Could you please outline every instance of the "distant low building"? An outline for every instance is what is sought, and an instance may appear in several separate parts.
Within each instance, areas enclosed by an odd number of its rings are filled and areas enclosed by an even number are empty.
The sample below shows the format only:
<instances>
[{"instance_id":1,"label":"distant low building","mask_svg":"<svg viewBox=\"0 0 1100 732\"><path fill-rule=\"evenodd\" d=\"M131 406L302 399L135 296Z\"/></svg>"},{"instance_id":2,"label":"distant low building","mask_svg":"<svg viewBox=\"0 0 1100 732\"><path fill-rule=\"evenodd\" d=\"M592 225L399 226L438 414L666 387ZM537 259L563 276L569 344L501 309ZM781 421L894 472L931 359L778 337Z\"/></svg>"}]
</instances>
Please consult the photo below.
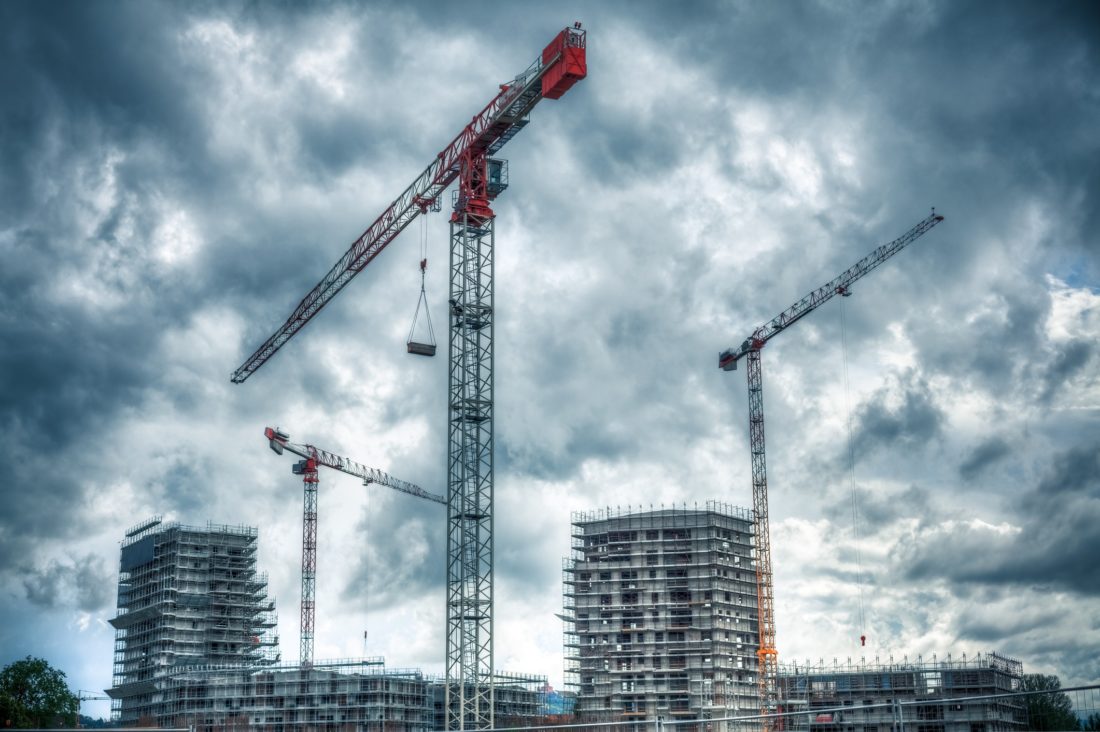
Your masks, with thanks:
<instances>
[{"instance_id":1,"label":"distant low building","mask_svg":"<svg viewBox=\"0 0 1100 732\"><path fill-rule=\"evenodd\" d=\"M547 678L543 676L499 671L494 674L493 699L493 727L527 727L531 722L544 717L547 697ZM431 689L434 701L434 730L447 730L445 710L445 680L441 678L432 678Z\"/></svg>"},{"instance_id":2,"label":"distant low building","mask_svg":"<svg viewBox=\"0 0 1100 732\"><path fill-rule=\"evenodd\" d=\"M780 664L778 685L783 712L805 712L784 722L785 729L806 729L823 732L890 732L900 714L906 729L915 732L994 732L1028 729L1025 701L1021 697L977 698L1020 691L1023 663L994 653L968 657L951 657L868 664Z\"/></svg>"},{"instance_id":3,"label":"distant low building","mask_svg":"<svg viewBox=\"0 0 1100 732\"><path fill-rule=\"evenodd\" d=\"M145 719L160 726L189 727L196 732L218 732L229 729L249 730L257 732L324 732L382 730L389 732L428 732L434 728L431 685L418 669L388 670L381 665L381 659L320 663L308 668L298 666L240 669L197 668L177 673L159 680L160 697L147 710Z\"/></svg>"}]
</instances>

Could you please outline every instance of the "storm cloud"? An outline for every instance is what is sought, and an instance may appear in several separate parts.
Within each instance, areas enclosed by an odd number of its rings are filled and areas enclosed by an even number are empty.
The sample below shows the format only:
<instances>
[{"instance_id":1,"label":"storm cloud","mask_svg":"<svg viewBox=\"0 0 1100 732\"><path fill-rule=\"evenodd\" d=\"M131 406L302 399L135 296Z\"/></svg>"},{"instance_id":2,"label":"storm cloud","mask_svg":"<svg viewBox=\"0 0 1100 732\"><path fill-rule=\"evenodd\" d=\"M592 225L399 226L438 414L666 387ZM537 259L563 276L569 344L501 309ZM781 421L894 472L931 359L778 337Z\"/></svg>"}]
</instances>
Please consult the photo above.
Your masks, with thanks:
<instances>
[{"instance_id":1,"label":"storm cloud","mask_svg":"<svg viewBox=\"0 0 1100 732\"><path fill-rule=\"evenodd\" d=\"M793 658L859 654L855 598L864 597L871 649L884 655L997 649L1068 682L1096 681L1100 633L1088 619L1098 594L1100 406L1100 268L1095 231L1100 230L1100 21L1092 4L933 2L898 4L601 3L560 6L364 3L306 5L8 2L0 6L0 421L6 469L0 535L0 660L46 654L82 689L109 686L117 542L145 517L257 525L289 661L297 626L302 484L261 438L266 424L442 493L446 482L446 359L413 359L403 348L419 289L419 220L246 385L227 378L379 213L511 76L527 66L560 28L579 18L588 30L589 76L560 100L539 103L527 128L505 148L512 185L497 201L496 512L498 666L561 678L561 557L568 554L570 513L606 506L751 502L744 374L718 371L717 353L936 208L947 220L856 286L769 344L763 361L780 654ZM445 531L439 507L323 473L319 505L318 656L381 654L391 665L441 671ZM428 216L428 299L438 324L446 297L446 218ZM1018 604L1011 623L995 612Z\"/></svg>"}]
</instances>

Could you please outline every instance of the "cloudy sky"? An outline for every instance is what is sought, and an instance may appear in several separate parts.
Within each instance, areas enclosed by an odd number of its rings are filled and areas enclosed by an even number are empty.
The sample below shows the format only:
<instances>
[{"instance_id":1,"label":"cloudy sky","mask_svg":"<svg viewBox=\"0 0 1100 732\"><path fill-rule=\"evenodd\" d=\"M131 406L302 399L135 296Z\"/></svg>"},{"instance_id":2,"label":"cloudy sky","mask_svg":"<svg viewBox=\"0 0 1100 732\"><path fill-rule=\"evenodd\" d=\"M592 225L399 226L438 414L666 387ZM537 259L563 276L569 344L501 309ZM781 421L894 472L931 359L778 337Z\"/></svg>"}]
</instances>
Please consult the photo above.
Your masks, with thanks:
<instances>
[{"instance_id":1,"label":"cloudy sky","mask_svg":"<svg viewBox=\"0 0 1100 732\"><path fill-rule=\"evenodd\" d=\"M589 32L589 77L560 100L543 102L507 148L512 186L497 202L497 667L561 678L561 558L568 553L571 511L720 501L751 506L744 372L719 372L716 354L878 245L899 235L936 208L945 222L763 352L779 650L783 660L1000 651L1073 684L1100 681L1100 240L1100 15L1090 3L807 2L778 3L330 4L0 3L0 426L6 470L0 526L0 662L37 654L66 670L75 689L109 687L119 541L128 527L154 514L190 523L245 523L260 527L260 561L279 604L284 659L296 659L301 483L261 438L266 424L440 492L445 484L445 364L403 352L418 293L418 221L322 314L245 385L228 378L368 225L504 82L526 67L560 28L581 19ZM439 507L326 472L320 491L318 658L384 654L390 666L442 671L444 518ZM441 334L446 294L446 217L428 217L428 297Z\"/></svg>"}]
</instances>

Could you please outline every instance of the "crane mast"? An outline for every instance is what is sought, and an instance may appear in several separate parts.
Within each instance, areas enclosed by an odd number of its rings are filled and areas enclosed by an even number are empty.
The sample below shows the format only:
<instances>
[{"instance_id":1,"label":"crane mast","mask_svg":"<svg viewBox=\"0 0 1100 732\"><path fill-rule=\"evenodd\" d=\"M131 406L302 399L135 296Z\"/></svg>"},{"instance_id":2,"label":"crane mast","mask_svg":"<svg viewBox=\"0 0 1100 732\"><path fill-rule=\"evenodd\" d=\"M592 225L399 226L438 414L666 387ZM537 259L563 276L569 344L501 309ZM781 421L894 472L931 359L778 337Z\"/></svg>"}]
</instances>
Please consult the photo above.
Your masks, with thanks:
<instances>
[{"instance_id":1,"label":"crane mast","mask_svg":"<svg viewBox=\"0 0 1100 732\"><path fill-rule=\"evenodd\" d=\"M444 190L458 179L450 225L448 390L447 599L445 711L448 730L482 729L494 726L493 656L493 370L495 305L493 295L494 214L489 203L507 187L507 162L490 157L528 124L530 111L544 98L558 99L587 74L586 33L579 22L560 31L528 68L501 87L498 93L351 245L321 281L303 298L287 320L231 375L231 382L243 383L314 317L418 215L435 206Z\"/></svg>"},{"instance_id":2,"label":"crane mast","mask_svg":"<svg viewBox=\"0 0 1100 732\"><path fill-rule=\"evenodd\" d=\"M499 144L471 145L461 156L458 188L450 224L448 389L448 466L446 683L445 702L447 729L480 729L494 726L495 708L493 630L494 341L495 321L494 284L495 217L489 203L507 187L506 165L488 157ZM579 25L562 30L523 76L530 79L513 104L528 111L543 97L558 98L586 73L586 35Z\"/></svg>"},{"instance_id":3,"label":"crane mast","mask_svg":"<svg viewBox=\"0 0 1100 732\"><path fill-rule=\"evenodd\" d=\"M758 681L761 714L775 714L778 710L777 668L778 664L774 611L773 578L771 558L761 358L761 350L772 338L816 309L836 295L848 296L851 285L907 246L944 219L933 212L900 237L877 248L831 281L814 290L769 321L756 328L740 347L727 349L719 355L719 367L726 371L736 370L738 360L747 359L748 410L756 549L756 579L758 602ZM764 717L763 725L765 732L773 728L776 718Z\"/></svg>"},{"instance_id":4,"label":"crane mast","mask_svg":"<svg viewBox=\"0 0 1100 732\"><path fill-rule=\"evenodd\" d=\"M266 427L264 433L272 450L281 455L285 451L303 458L292 466L292 472L303 477L303 530L301 576L300 635L299 663L305 668L313 667L316 611L317 520L317 492L319 481L318 466L325 466L362 479L365 485L379 484L407 494L445 505L447 501L441 496L428 492L416 485L393 477L383 471L365 466L346 458L310 445L290 442L287 434L276 428Z\"/></svg>"}]
</instances>

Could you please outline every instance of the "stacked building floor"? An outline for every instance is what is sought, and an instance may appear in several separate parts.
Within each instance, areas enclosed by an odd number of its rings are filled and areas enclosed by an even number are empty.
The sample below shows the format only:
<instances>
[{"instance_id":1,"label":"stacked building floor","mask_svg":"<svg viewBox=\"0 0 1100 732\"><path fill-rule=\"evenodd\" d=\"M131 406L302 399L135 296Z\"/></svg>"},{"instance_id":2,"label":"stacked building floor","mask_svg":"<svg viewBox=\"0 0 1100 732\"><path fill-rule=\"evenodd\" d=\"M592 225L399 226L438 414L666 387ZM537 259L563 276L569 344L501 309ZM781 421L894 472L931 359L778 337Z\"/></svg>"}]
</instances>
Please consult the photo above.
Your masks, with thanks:
<instances>
[{"instance_id":1,"label":"stacked building floor","mask_svg":"<svg viewBox=\"0 0 1100 732\"><path fill-rule=\"evenodd\" d=\"M268 597L266 576L256 570L257 531L254 527L221 525L191 526L151 519L128 532L121 549L117 615L110 623L116 628L114 683L109 690L115 722L125 726L189 727L197 732L231 729L259 730L263 732L381 730L388 732L423 732L444 727L444 680L426 677L419 669L386 669L382 658L358 659L302 665L279 663L274 601ZM495 719L511 723L543 715L547 677L501 672L494 677L491 695Z\"/></svg>"},{"instance_id":2,"label":"stacked building floor","mask_svg":"<svg viewBox=\"0 0 1100 732\"><path fill-rule=\"evenodd\" d=\"M576 692L577 721L592 722L663 718L683 721L754 713L758 708L756 673L758 638L755 572L752 556L752 512L712 501L702 508L599 511L572 515L572 555L564 563L564 597L566 681Z\"/></svg>"},{"instance_id":3,"label":"stacked building floor","mask_svg":"<svg viewBox=\"0 0 1100 732\"><path fill-rule=\"evenodd\" d=\"M1028 729L1026 701L1018 696L993 696L1021 691L1022 662L994 653L970 656L853 664L782 664L778 680L781 699L787 712L806 711L806 715L787 720L786 728L833 731L890 732L899 719L913 732L994 732Z\"/></svg>"}]
</instances>

